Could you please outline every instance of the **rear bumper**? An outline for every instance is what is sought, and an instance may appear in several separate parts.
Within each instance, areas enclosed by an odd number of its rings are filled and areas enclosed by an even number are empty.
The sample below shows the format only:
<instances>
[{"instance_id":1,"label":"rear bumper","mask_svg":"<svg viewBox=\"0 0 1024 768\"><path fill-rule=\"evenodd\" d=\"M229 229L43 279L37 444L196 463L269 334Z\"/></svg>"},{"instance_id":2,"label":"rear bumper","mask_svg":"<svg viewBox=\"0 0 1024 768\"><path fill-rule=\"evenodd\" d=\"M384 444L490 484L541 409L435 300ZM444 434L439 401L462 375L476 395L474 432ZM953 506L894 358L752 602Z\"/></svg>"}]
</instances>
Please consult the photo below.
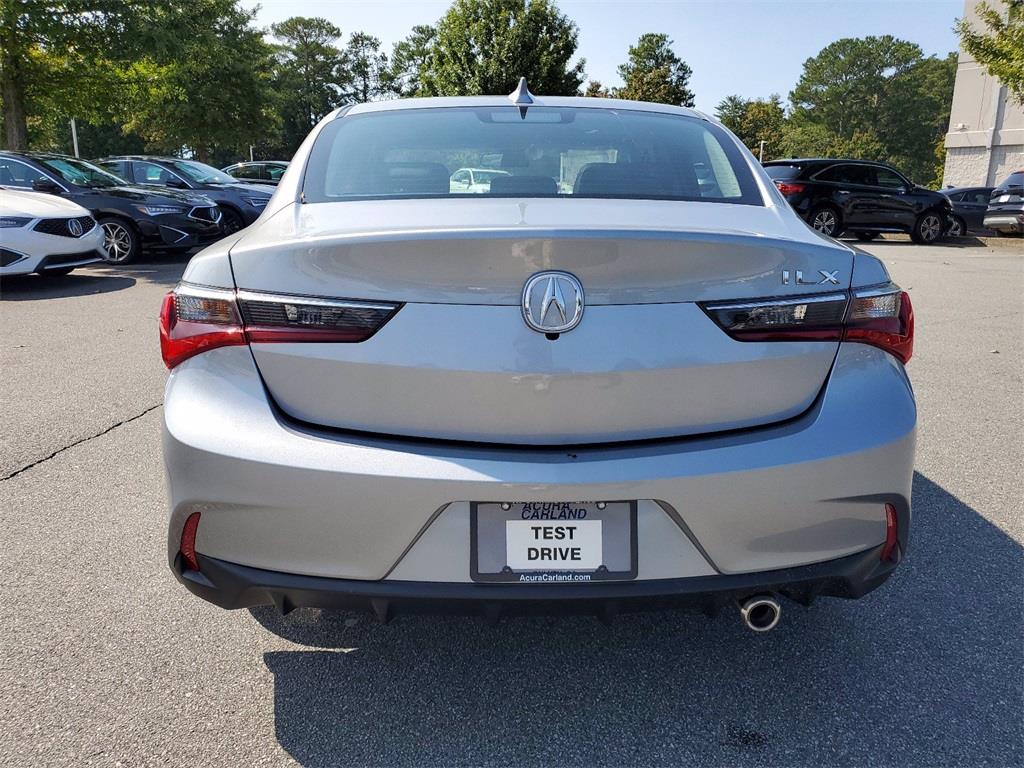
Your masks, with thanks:
<instances>
[{"instance_id":1,"label":"rear bumper","mask_svg":"<svg viewBox=\"0 0 1024 768\"><path fill-rule=\"evenodd\" d=\"M1024 232L1024 212L1019 213L992 214L984 216L984 226L989 229L1007 232Z\"/></svg>"},{"instance_id":2,"label":"rear bumper","mask_svg":"<svg viewBox=\"0 0 1024 768\"><path fill-rule=\"evenodd\" d=\"M271 405L247 347L227 347L193 357L171 372L164 402L164 450L171 504L168 538L169 562L175 570L183 525L192 512L202 513L195 548L205 557L258 571L351 582L361 589L384 583L462 584L476 596L470 572L470 502L638 499L637 580L608 588L635 591L645 582L765 573L839 560L878 547L885 540L885 503L892 503L899 512L899 541L907 548L916 415L913 396L903 366L881 350L857 344L843 344L822 395L806 414L773 426L697 438L618 445L544 449L424 442L317 430L286 420ZM558 584L558 597L571 595Z\"/></svg>"},{"instance_id":3,"label":"rear bumper","mask_svg":"<svg viewBox=\"0 0 1024 768\"><path fill-rule=\"evenodd\" d=\"M586 584L517 585L383 581L371 582L313 577L257 569L199 555L200 571L182 570L180 557L172 565L178 580L192 593L225 609L235 609L271 605L284 613L300 607L373 611L382 621L403 613L483 615L492 618L512 614L547 614L580 613L607 616L622 612L694 606L710 613L757 593L778 593L806 605L818 597L859 598L886 582L897 564L880 560L880 547L825 563L758 573L624 582L593 582Z\"/></svg>"}]
</instances>

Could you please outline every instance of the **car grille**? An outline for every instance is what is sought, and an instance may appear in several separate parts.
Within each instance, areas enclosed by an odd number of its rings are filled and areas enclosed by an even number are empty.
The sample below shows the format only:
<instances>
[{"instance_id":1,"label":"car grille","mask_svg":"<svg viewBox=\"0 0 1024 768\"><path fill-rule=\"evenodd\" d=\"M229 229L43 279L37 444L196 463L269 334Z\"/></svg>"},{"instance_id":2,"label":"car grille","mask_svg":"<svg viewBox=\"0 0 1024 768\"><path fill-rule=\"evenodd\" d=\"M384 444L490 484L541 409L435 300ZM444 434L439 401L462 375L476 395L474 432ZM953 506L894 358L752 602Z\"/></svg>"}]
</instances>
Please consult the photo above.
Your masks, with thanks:
<instances>
[{"instance_id":1,"label":"car grille","mask_svg":"<svg viewBox=\"0 0 1024 768\"><path fill-rule=\"evenodd\" d=\"M189 218L208 223L216 223L220 221L221 215L220 209L215 206L209 207L193 207L189 213Z\"/></svg>"},{"instance_id":2,"label":"car grille","mask_svg":"<svg viewBox=\"0 0 1024 768\"><path fill-rule=\"evenodd\" d=\"M64 218L44 219L35 225L34 230L46 234L68 237L80 237L92 230L96 224L95 220L90 216L82 216L84 217ZM82 228L80 232L72 232L79 227Z\"/></svg>"},{"instance_id":3,"label":"car grille","mask_svg":"<svg viewBox=\"0 0 1024 768\"><path fill-rule=\"evenodd\" d=\"M102 255L95 250L90 250L76 253L52 255L45 257L44 261L40 263L40 267L50 267L59 266L96 258Z\"/></svg>"}]
</instances>

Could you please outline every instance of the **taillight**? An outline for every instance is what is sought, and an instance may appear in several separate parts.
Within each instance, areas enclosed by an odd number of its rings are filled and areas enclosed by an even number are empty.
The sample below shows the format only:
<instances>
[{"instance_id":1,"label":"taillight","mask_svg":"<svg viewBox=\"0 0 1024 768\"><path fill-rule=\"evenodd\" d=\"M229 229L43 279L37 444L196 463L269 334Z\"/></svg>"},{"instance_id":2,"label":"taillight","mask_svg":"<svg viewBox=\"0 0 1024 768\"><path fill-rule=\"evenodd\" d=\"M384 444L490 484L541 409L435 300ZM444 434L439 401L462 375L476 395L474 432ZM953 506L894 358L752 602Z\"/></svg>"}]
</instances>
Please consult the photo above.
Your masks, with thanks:
<instances>
[{"instance_id":1,"label":"taillight","mask_svg":"<svg viewBox=\"0 0 1024 768\"><path fill-rule=\"evenodd\" d=\"M270 294L207 288L182 284L164 298L160 319L161 350L165 364L170 369L191 357L214 348L251 343L296 342L359 342L368 339L394 315L401 305L381 302L363 302Z\"/></svg>"},{"instance_id":2,"label":"taillight","mask_svg":"<svg viewBox=\"0 0 1024 768\"><path fill-rule=\"evenodd\" d=\"M776 181L775 183L780 192L785 196L795 195L801 193L805 190L806 186L805 184L781 181Z\"/></svg>"},{"instance_id":3,"label":"taillight","mask_svg":"<svg viewBox=\"0 0 1024 768\"><path fill-rule=\"evenodd\" d=\"M811 296L783 298L753 302L727 302L702 305L706 313L733 338L743 341L851 341L869 344L883 349L906 363L912 355L914 320L909 296L893 284L867 289Z\"/></svg>"}]
</instances>

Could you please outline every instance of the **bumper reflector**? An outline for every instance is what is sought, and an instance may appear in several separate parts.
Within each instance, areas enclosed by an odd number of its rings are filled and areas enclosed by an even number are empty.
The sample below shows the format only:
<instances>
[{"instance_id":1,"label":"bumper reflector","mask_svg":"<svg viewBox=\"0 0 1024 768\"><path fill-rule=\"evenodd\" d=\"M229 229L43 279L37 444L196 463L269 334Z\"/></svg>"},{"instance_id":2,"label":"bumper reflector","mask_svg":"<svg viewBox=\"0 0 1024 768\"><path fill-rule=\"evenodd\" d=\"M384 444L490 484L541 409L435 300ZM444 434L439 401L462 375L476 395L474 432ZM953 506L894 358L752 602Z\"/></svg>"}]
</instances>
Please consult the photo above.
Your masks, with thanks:
<instances>
[{"instance_id":1,"label":"bumper reflector","mask_svg":"<svg viewBox=\"0 0 1024 768\"><path fill-rule=\"evenodd\" d=\"M886 524L886 537L884 546L880 554L880 560L886 562L896 562L898 555L898 520L896 508L891 504L885 504Z\"/></svg>"},{"instance_id":2,"label":"bumper reflector","mask_svg":"<svg viewBox=\"0 0 1024 768\"><path fill-rule=\"evenodd\" d=\"M201 512L194 512L187 519L183 527L179 551L182 559L183 564L186 570L199 571L199 566L196 555L195 543Z\"/></svg>"}]
</instances>

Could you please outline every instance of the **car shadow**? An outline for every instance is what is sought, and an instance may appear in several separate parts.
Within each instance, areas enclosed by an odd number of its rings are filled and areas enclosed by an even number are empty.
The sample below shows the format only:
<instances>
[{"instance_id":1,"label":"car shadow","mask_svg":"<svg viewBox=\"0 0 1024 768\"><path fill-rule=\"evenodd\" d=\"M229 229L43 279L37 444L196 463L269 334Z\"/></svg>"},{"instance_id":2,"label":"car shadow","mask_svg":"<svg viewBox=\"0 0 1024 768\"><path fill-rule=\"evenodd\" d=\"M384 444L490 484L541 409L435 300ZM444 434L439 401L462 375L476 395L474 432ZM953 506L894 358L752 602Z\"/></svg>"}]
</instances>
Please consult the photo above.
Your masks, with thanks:
<instances>
[{"instance_id":1,"label":"car shadow","mask_svg":"<svg viewBox=\"0 0 1024 768\"><path fill-rule=\"evenodd\" d=\"M1024 654L1020 597L1024 590L1022 546L925 476L914 477L914 529L910 555L888 584L859 601L821 600L808 609L786 602L780 627L762 636L744 629L733 610L712 619L682 611L621 616L609 627L589 617L504 619L497 627L475 618L401 617L383 626L360 614L302 609L282 618L268 608L251 611L264 627L290 641L313 648L266 653L264 660L274 677L275 728L280 745L301 765L654 765L690 763L721 765L931 764L1019 764L1024 756L1020 719Z\"/></svg>"},{"instance_id":2,"label":"car shadow","mask_svg":"<svg viewBox=\"0 0 1024 768\"><path fill-rule=\"evenodd\" d=\"M93 268L88 273L77 270L67 275L59 276L49 276L29 275L4 277L0 286L0 301L34 301L113 292L130 288L136 284L136 279L129 275L97 273Z\"/></svg>"},{"instance_id":3,"label":"car shadow","mask_svg":"<svg viewBox=\"0 0 1024 768\"><path fill-rule=\"evenodd\" d=\"M869 241L861 241L854 237L841 236L840 241L862 247L876 245L918 246L909 236L892 235L880 238ZM985 247L986 243L981 239L972 235L953 238L947 237L931 244L930 247L966 248Z\"/></svg>"}]
</instances>

